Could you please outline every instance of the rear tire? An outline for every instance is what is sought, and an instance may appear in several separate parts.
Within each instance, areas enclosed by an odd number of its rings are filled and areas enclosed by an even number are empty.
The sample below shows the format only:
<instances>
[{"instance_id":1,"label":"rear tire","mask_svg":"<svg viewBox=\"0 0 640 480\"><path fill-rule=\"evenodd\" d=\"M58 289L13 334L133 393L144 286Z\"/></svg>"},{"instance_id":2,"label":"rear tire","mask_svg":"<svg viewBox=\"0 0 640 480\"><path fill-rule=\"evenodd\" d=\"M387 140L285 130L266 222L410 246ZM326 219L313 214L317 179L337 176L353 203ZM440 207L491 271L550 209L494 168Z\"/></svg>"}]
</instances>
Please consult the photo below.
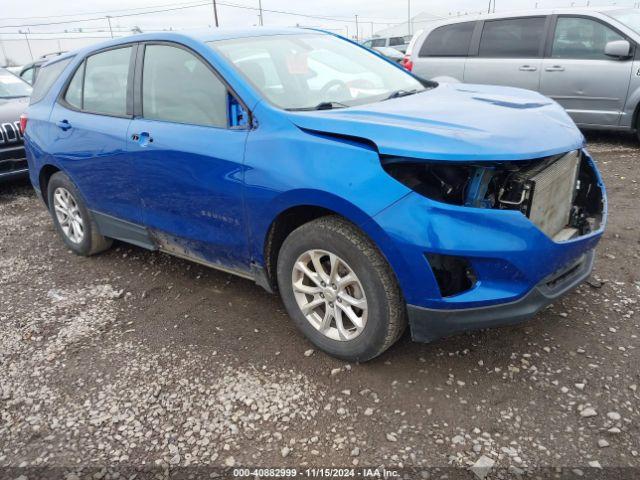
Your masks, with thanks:
<instances>
[{"instance_id":1,"label":"rear tire","mask_svg":"<svg viewBox=\"0 0 640 480\"><path fill-rule=\"evenodd\" d=\"M354 225L337 216L328 216L310 222L293 231L285 240L279 253L277 265L277 275L279 290L286 308L297 327L320 349L333 356L349 361L363 362L377 357L389 348L402 334L406 326L406 307L395 276L386 260L372 242Z\"/></svg>"},{"instance_id":2,"label":"rear tire","mask_svg":"<svg viewBox=\"0 0 640 480\"><path fill-rule=\"evenodd\" d=\"M49 209L56 229L66 245L70 249L75 253L82 256L90 256L111 248L112 240L101 235L78 190L68 176L62 172L57 172L50 177L47 189Z\"/></svg>"}]
</instances>

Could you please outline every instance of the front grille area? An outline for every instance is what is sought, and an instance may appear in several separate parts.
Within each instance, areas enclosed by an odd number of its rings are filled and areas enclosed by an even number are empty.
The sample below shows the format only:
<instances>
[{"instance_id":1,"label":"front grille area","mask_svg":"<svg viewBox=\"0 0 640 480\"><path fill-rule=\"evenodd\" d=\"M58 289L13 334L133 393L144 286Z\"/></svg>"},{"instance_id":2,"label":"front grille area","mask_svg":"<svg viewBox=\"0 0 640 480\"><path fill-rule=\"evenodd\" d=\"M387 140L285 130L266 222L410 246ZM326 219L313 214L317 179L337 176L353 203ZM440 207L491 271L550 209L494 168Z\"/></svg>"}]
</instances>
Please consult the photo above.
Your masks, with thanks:
<instances>
[{"instance_id":1,"label":"front grille area","mask_svg":"<svg viewBox=\"0 0 640 480\"><path fill-rule=\"evenodd\" d=\"M15 172L23 171L28 168L27 161L25 157L25 148L21 145L19 146L14 146L7 148L0 149L0 176L11 174Z\"/></svg>"}]
</instances>

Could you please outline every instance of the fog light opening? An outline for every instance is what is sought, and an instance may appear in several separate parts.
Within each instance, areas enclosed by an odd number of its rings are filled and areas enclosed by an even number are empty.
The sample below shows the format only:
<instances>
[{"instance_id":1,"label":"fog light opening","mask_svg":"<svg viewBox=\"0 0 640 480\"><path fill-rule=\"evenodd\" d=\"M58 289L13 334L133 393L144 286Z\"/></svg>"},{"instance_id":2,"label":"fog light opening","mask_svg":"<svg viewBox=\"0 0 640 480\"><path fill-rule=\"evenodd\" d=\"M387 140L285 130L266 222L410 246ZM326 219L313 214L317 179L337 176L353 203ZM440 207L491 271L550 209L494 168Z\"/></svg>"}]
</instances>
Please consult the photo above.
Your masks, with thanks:
<instances>
[{"instance_id":1,"label":"fog light opening","mask_svg":"<svg viewBox=\"0 0 640 480\"><path fill-rule=\"evenodd\" d=\"M473 289L477 282L477 277L471 266L469 261L461 257L450 256L435 254L425 254L430 265L435 277L442 297L451 297Z\"/></svg>"}]
</instances>

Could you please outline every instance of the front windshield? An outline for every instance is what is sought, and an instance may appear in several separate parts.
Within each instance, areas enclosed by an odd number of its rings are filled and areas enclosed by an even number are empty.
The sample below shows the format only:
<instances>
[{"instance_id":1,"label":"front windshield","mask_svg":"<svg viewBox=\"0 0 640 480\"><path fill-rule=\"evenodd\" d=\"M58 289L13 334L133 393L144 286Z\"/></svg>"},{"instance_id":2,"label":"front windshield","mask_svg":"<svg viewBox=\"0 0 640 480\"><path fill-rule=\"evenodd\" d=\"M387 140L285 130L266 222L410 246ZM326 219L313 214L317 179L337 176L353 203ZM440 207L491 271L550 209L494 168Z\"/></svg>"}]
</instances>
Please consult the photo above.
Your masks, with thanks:
<instances>
[{"instance_id":1,"label":"front windshield","mask_svg":"<svg viewBox=\"0 0 640 480\"><path fill-rule=\"evenodd\" d=\"M0 98L5 98L28 97L31 93L31 87L22 80L8 71L0 69Z\"/></svg>"},{"instance_id":2,"label":"front windshield","mask_svg":"<svg viewBox=\"0 0 640 480\"><path fill-rule=\"evenodd\" d=\"M338 108L377 102L387 98L421 91L426 88L414 77L384 60L374 53L331 35L309 34L277 35L234 39L209 42L211 46L225 57L274 105L288 110L323 108Z\"/></svg>"},{"instance_id":3,"label":"front windshield","mask_svg":"<svg viewBox=\"0 0 640 480\"><path fill-rule=\"evenodd\" d=\"M634 31L640 34L640 11L636 9L625 9L621 10L617 10L604 12L604 13L618 21Z\"/></svg>"}]
</instances>

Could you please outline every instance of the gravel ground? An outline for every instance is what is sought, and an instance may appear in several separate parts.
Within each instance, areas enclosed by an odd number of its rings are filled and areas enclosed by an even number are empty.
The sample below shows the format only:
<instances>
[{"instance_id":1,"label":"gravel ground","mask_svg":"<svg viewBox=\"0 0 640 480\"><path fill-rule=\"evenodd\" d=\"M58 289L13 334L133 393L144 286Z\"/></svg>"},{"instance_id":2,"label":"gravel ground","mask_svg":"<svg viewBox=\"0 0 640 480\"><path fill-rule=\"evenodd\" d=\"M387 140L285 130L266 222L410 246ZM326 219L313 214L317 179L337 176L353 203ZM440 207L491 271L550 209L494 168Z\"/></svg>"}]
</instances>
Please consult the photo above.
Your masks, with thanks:
<instances>
[{"instance_id":1,"label":"gravel ground","mask_svg":"<svg viewBox=\"0 0 640 480\"><path fill-rule=\"evenodd\" d=\"M72 255L56 237L49 216L27 184L0 186L0 478L123 478L125 469L138 469L160 479L178 471L197 478L214 476L212 467L344 467L431 468L428 473L473 478L489 471L488 478L567 476L591 478L615 466L617 476L640 474L639 345L640 241L639 219L640 148L630 136L590 134L591 150L604 174L610 198L610 219L591 281L523 325L460 335L428 345L412 343L407 336L380 358L364 365L348 365L315 351L290 323L279 300L247 281L170 257L117 243L112 250L91 259ZM413 471L404 470L400 474L415 478ZM485 472L472 469L486 464Z\"/></svg>"}]
</instances>

